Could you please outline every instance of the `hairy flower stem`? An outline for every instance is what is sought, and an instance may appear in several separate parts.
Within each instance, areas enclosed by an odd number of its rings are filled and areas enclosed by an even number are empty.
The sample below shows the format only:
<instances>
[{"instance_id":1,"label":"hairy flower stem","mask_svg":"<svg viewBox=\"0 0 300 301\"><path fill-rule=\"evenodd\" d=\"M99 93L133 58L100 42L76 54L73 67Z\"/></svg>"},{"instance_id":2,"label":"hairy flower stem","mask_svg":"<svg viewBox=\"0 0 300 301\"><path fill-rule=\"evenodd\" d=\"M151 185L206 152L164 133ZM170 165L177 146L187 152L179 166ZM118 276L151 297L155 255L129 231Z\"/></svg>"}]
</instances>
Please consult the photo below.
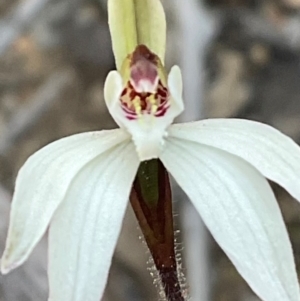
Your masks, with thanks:
<instances>
[{"instance_id":1,"label":"hairy flower stem","mask_svg":"<svg viewBox=\"0 0 300 301\"><path fill-rule=\"evenodd\" d=\"M172 203L171 191L169 177L167 172L163 165L158 159L143 162L140 166L135 180L133 186L130 197L130 201L137 218L142 231L160 277L161 283L168 301L185 301L180 286L175 255Z\"/></svg>"}]
</instances>

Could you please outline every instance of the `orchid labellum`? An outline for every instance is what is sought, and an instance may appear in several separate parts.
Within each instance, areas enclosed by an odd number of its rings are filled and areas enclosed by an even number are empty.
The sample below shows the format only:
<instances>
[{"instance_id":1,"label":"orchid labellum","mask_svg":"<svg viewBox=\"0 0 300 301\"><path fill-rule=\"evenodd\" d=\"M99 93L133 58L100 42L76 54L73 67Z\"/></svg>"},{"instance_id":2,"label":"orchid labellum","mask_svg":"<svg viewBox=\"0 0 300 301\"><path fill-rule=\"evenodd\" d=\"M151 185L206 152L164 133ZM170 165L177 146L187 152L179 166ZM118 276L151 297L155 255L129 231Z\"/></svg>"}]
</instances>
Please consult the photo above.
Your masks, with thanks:
<instances>
[{"instance_id":1,"label":"orchid labellum","mask_svg":"<svg viewBox=\"0 0 300 301\"><path fill-rule=\"evenodd\" d=\"M300 301L300 294L291 245L279 207L267 179L274 181L283 187L296 199L300 201L300 147L289 138L270 126L252 121L236 119L210 119L189 123L172 125L173 121L184 109L182 97L182 81L180 69L175 65L167 75L164 66L166 23L163 9L159 0L108 0L109 22L117 69L108 73L104 90L106 103L110 113L120 128L114 130L82 133L61 139L46 146L31 156L21 169L17 177L7 241L1 264L1 273L6 273L22 264L26 260L49 226L49 301L98 301L103 294L113 254L132 187L135 181L135 195L131 201L134 205L141 195L148 194L147 186L139 186L138 179L141 166L146 170L154 164L162 164L188 196L215 239L256 294L264 301Z\"/></svg>"}]
</instances>

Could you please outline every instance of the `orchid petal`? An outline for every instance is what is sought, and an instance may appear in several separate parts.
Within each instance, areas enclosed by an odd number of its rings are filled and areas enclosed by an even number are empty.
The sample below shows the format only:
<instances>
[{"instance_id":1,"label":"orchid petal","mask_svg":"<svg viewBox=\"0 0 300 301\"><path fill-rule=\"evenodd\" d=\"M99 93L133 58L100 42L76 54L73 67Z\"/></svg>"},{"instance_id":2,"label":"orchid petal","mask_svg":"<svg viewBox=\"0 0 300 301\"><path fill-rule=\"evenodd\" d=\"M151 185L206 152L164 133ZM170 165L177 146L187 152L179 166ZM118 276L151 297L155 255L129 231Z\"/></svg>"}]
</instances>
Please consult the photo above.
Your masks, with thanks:
<instances>
[{"instance_id":1,"label":"orchid petal","mask_svg":"<svg viewBox=\"0 0 300 301\"><path fill-rule=\"evenodd\" d=\"M141 161L148 160L158 157L164 145L164 140L167 134L167 129L176 117L183 111L184 107L182 97L182 80L180 68L178 66L174 66L170 71L168 78L168 86L170 89L170 96L166 106L166 110L162 116L157 116L150 114L144 114L135 120L129 119L122 108L120 102L120 98L122 91L122 78L118 71L111 71L107 76L104 87L104 97L110 113L116 122L120 127L125 129L132 135L132 139L136 147L137 152Z\"/></svg>"},{"instance_id":2,"label":"orchid petal","mask_svg":"<svg viewBox=\"0 0 300 301\"><path fill-rule=\"evenodd\" d=\"M291 246L281 213L273 193L267 181L258 171L245 161L224 151L207 146L172 138L169 138L165 151L160 158L166 167L191 200L215 239L225 252L256 294L265 301L300 301L300 295Z\"/></svg>"},{"instance_id":3,"label":"orchid petal","mask_svg":"<svg viewBox=\"0 0 300 301\"><path fill-rule=\"evenodd\" d=\"M137 45L145 44L150 50L159 56L162 62L164 62L166 43L166 25L165 14L160 0L108 0L108 6L109 26L112 39L112 44L116 62L117 69L120 70L123 62L128 55L133 52Z\"/></svg>"},{"instance_id":4,"label":"orchid petal","mask_svg":"<svg viewBox=\"0 0 300 301\"><path fill-rule=\"evenodd\" d=\"M102 295L107 279L112 257L119 234L133 181L137 171L139 163L133 144L130 142L120 145L93 160L81 170L73 181L63 202L56 212L51 223L49 238L49 272L50 294L49 301L98 301Z\"/></svg>"},{"instance_id":5,"label":"orchid petal","mask_svg":"<svg viewBox=\"0 0 300 301\"><path fill-rule=\"evenodd\" d=\"M182 98L183 90L183 85L182 74L180 68L176 65L172 67L168 76L168 86L173 103L171 105L171 110L176 110L177 114L176 116L180 114L184 109L184 103Z\"/></svg>"},{"instance_id":6,"label":"orchid petal","mask_svg":"<svg viewBox=\"0 0 300 301\"><path fill-rule=\"evenodd\" d=\"M85 133L75 135L58 140L46 146L31 156L26 162L19 172L16 182L16 186L12 204L8 236L5 249L1 263L1 269L2 273L6 273L22 264L27 258L44 233L54 212L64 198L70 184L75 175L89 162L104 152L129 138L123 130L117 130Z\"/></svg>"},{"instance_id":7,"label":"orchid petal","mask_svg":"<svg viewBox=\"0 0 300 301\"><path fill-rule=\"evenodd\" d=\"M280 185L284 188L294 197L300 201L300 147L291 139L272 127L258 122L246 120L234 119L210 119L197 122L173 125L169 132L170 136L192 141L218 148L240 157L250 163L261 172L264 176Z\"/></svg>"}]
</instances>

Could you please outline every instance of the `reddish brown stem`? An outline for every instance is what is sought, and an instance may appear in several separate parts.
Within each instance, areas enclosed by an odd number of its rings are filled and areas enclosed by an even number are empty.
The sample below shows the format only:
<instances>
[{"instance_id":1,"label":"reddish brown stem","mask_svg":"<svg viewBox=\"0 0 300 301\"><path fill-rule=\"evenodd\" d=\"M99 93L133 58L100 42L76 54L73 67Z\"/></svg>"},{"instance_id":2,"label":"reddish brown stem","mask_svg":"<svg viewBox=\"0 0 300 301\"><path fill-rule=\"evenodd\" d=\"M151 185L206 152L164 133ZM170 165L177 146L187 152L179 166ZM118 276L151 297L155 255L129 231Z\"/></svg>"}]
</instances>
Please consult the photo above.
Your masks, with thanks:
<instances>
[{"instance_id":1,"label":"reddish brown stem","mask_svg":"<svg viewBox=\"0 0 300 301\"><path fill-rule=\"evenodd\" d=\"M177 271L177 265L175 257L174 231L173 226L173 222L172 201L170 183L168 173L160 161L154 163L158 164L156 181L158 186L158 197L156 202L149 202L143 194L141 186L144 182L138 177L135 179L131 193L130 201L137 218L142 231L160 277L166 296L169 301L184 301L184 298L182 294ZM141 175L150 178L145 172ZM153 159L148 164L152 164Z\"/></svg>"}]
</instances>

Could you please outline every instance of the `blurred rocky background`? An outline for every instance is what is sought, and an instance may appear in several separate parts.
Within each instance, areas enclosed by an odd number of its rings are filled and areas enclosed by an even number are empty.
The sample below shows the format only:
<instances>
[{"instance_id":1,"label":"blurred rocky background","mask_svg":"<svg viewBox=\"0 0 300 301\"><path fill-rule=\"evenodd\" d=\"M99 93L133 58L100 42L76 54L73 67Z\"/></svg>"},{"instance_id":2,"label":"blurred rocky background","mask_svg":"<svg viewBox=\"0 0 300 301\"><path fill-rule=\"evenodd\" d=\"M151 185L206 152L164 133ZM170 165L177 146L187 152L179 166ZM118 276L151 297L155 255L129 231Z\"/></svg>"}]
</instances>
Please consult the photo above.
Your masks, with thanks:
<instances>
[{"instance_id":1,"label":"blurred rocky background","mask_svg":"<svg viewBox=\"0 0 300 301\"><path fill-rule=\"evenodd\" d=\"M46 144L63 136L85 131L113 128L115 124L108 114L103 97L103 82L108 71L114 67L107 22L106 0L0 0L0 253L3 251L7 227L10 201L17 172L28 156ZM183 0L194 1L199 7L199 19L207 13L213 20L213 34L204 47L204 63L196 66L203 75L202 107L201 117L237 117L262 121L276 127L300 142L300 0L204 0ZM116 250L104 301L153 301L158 299L156 290L152 284L153 280L147 270L149 255L143 242L134 216L129 208L124 221L123 231ZM47 284L46 269L47 243L45 237L26 264L6 277L0 276L0 301L38 301L47 300ZM207 238L208 252L210 300L192 300L197 301L258 301L212 238ZM290 233L299 274L300 270L300 206L279 187L274 186ZM167 62L169 66L185 57L184 47L179 36L178 8L175 0L165 0L169 30ZM178 229L185 228L184 220L180 219L180 208L175 203ZM203 28L196 25L192 29L195 36L203 34ZM186 253L183 245L183 262ZM189 98L185 105L189 107ZM179 236L179 242L185 239Z\"/></svg>"}]
</instances>

